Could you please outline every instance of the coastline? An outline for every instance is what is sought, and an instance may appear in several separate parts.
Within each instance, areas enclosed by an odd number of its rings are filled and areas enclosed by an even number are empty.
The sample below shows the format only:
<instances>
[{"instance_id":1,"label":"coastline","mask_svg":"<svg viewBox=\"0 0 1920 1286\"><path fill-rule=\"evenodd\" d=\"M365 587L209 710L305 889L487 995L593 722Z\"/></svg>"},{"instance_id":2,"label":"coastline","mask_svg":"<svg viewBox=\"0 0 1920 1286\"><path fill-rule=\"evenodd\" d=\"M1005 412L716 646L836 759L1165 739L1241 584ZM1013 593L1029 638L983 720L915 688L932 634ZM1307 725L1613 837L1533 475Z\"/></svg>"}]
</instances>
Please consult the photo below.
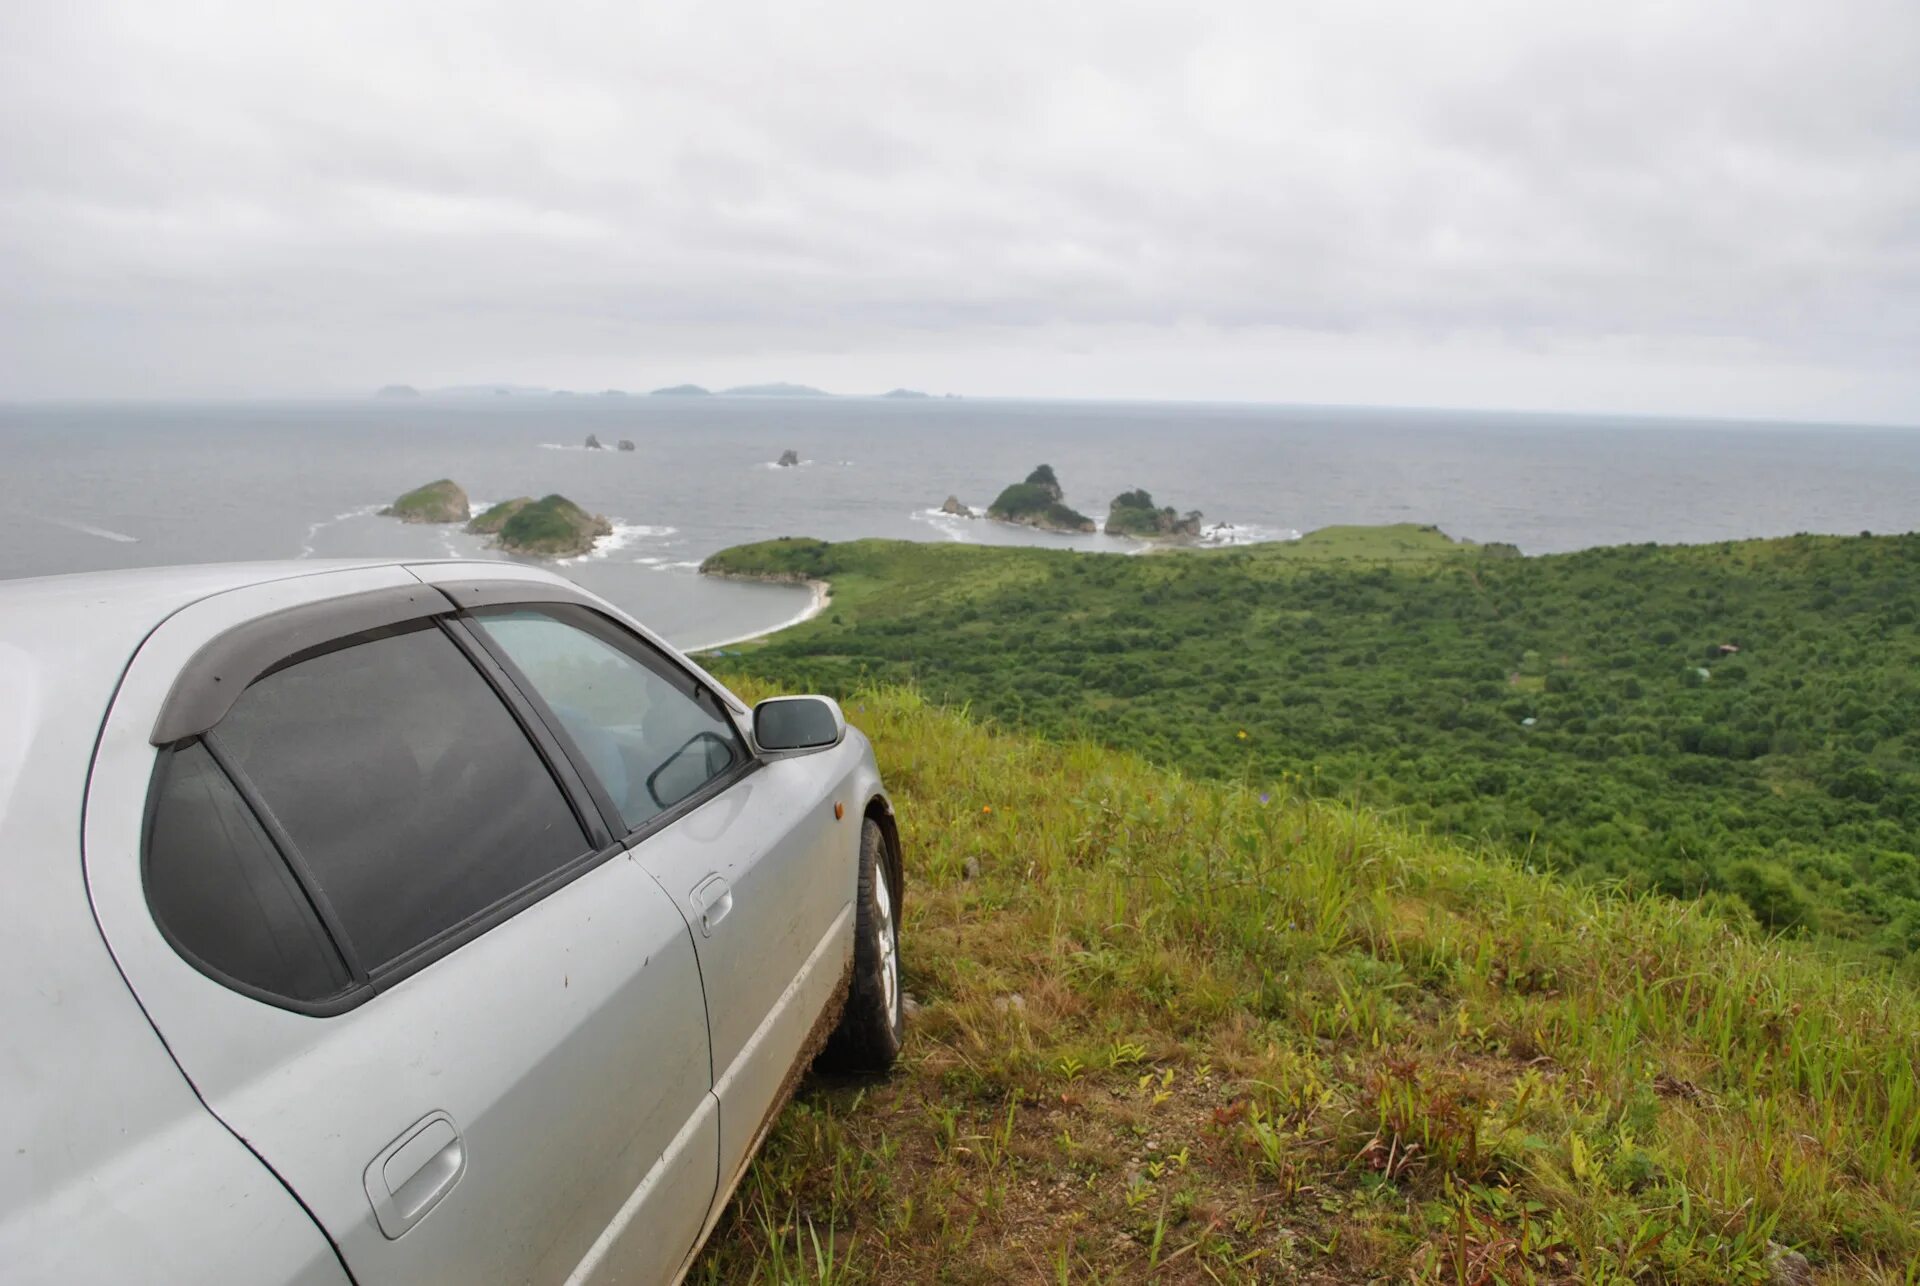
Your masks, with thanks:
<instances>
[{"instance_id":1,"label":"coastline","mask_svg":"<svg viewBox=\"0 0 1920 1286\"><path fill-rule=\"evenodd\" d=\"M789 619L748 634L686 647L681 650L690 655L758 640L800 624L817 616L831 603L831 587L828 582L816 579L797 580L785 577L748 576L722 572L702 572L701 575L710 575L726 579L747 580L776 584L804 584L811 590L811 600L803 610Z\"/></svg>"}]
</instances>

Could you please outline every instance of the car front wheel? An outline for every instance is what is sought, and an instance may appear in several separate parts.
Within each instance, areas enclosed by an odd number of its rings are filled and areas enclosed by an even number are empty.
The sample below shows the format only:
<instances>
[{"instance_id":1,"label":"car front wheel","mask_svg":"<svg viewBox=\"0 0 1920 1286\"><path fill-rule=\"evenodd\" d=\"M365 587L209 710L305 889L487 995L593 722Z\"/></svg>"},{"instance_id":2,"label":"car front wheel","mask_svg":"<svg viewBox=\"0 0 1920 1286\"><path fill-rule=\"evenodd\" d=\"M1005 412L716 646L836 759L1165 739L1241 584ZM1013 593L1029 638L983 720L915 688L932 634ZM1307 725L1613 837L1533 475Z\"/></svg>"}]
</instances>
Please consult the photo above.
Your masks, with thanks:
<instances>
[{"instance_id":1,"label":"car front wheel","mask_svg":"<svg viewBox=\"0 0 1920 1286\"><path fill-rule=\"evenodd\" d=\"M903 999L899 957L898 894L886 855L886 843L878 824L867 818L862 829L857 892L853 972L843 1013L821 1056L822 1063L837 1070L876 1073L889 1070L897 1057L903 1033Z\"/></svg>"}]
</instances>

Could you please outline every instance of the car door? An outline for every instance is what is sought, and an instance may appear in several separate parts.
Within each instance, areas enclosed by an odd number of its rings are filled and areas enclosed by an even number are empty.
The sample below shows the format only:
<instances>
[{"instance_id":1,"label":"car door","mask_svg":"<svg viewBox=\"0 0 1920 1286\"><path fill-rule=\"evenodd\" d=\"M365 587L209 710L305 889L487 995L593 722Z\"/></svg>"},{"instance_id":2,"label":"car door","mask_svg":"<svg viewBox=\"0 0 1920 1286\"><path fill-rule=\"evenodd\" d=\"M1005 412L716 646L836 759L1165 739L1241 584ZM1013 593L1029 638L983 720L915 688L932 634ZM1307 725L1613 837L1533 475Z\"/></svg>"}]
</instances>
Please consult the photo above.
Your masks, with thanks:
<instances>
[{"instance_id":1,"label":"car door","mask_svg":"<svg viewBox=\"0 0 1920 1286\"><path fill-rule=\"evenodd\" d=\"M86 864L102 927L133 989L204 1102L309 1206L359 1283L667 1279L684 1263L714 1199L718 1123L697 958L679 908L605 830L564 757L491 659L429 608L439 595L414 583L406 605L341 613L378 627L315 645L316 620L298 622L299 651L264 664L259 637L247 638L243 671L229 646L211 686L193 668L225 625L257 633L261 610L316 592L312 586L223 596L176 615L142 647L109 718L89 793ZM237 681L245 688L207 726L178 737L181 695ZM272 620L332 609L323 601L276 613Z\"/></svg>"},{"instance_id":2,"label":"car door","mask_svg":"<svg viewBox=\"0 0 1920 1286\"><path fill-rule=\"evenodd\" d=\"M850 966L860 813L848 790L850 755L836 752L767 762L754 757L719 695L670 657L611 618L583 605L527 604L475 610L468 619L524 686L541 695L559 734L597 783L607 810L628 830L636 863L679 901L692 924L705 992L720 1118L719 1170L723 1191L740 1170L791 1079L803 1070L814 1036Z\"/></svg>"}]
</instances>

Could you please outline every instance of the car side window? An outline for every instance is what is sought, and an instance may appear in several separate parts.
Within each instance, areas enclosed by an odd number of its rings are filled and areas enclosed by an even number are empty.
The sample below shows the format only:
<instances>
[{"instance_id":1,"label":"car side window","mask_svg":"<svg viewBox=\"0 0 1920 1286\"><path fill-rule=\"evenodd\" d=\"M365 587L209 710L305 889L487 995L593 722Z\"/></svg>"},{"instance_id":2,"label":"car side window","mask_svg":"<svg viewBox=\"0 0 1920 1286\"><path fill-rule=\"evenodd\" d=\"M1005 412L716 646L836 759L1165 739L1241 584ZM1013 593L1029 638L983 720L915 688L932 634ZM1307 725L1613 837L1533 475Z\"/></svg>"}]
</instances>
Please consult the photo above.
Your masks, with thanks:
<instances>
[{"instance_id":1,"label":"car side window","mask_svg":"<svg viewBox=\"0 0 1920 1286\"><path fill-rule=\"evenodd\" d=\"M157 923L181 953L215 975L294 1001L319 1001L343 993L351 982L343 962L314 909L257 818L202 743L192 743L166 756L156 778L144 872L148 899Z\"/></svg>"},{"instance_id":2,"label":"car side window","mask_svg":"<svg viewBox=\"0 0 1920 1286\"><path fill-rule=\"evenodd\" d=\"M552 712L617 809L629 832L697 793L703 786L747 761L747 748L717 697L641 641L588 609L546 605L478 612L472 621L512 663Z\"/></svg>"},{"instance_id":3,"label":"car side window","mask_svg":"<svg viewBox=\"0 0 1920 1286\"><path fill-rule=\"evenodd\" d=\"M215 754L251 788L298 858L340 927L352 959L370 974L488 912L583 857L591 846L583 826L529 737L480 671L439 627L425 622L297 660L253 682L208 736Z\"/></svg>"}]
</instances>

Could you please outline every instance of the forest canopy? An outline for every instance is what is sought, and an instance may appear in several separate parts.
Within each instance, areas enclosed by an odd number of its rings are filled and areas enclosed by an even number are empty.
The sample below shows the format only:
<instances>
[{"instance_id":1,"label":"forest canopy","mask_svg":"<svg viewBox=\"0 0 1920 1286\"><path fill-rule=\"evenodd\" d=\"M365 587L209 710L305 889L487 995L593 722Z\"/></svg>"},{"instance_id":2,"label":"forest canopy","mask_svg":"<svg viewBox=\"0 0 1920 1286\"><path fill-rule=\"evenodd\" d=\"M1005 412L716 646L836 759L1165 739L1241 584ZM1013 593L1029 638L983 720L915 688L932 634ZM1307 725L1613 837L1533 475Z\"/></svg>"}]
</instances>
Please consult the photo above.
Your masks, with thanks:
<instances>
[{"instance_id":1,"label":"forest canopy","mask_svg":"<svg viewBox=\"0 0 1920 1286\"><path fill-rule=\"evenodd\" d=\"M1535 558L1454 542L1428 527L1330 529L1289 544L1131 556L899 542L774 541L722 552L709 565L744 573L794 572L834 582L833 612L715 664L717 668L844 694L867 680L916 683L929 696L1053 736L1085 736L1203 774L1255 780L1273 790L1352 798L1542 865L1682 896L1710 895L1770 928L1813 930L1863 941L1898 959L1920 951L1920 536L1807 537L1682 547L1638 545Z\"/></svg>"}]
</instances>

